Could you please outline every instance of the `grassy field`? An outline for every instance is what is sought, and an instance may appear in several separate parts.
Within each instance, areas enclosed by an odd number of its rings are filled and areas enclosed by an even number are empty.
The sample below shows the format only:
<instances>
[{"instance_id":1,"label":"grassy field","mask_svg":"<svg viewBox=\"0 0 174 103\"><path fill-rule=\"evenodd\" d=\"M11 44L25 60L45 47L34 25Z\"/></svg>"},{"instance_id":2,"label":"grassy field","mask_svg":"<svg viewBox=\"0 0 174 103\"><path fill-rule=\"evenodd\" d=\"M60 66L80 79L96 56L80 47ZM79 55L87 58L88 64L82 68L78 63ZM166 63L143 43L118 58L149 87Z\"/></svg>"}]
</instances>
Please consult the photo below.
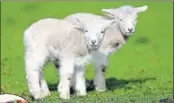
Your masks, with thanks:
<instances>
[{"instance_id":1,"label":"grassy field","mask_svg":"<svg viewBox=\"0 0 174 103\"><path fill-rule=\"evenodd\" d=\"M41 101L32 101L28 89L25 78L24 65L24 57L23 34L24 30L32 23L40 19L49 17L62 18L70 14L78 12L89 12L97 14L103 14L100 12L101 8L108 8L117 7L126 4L130 4L134 6L141 6L145 4L149 6L147 12L141 13L139 16L139 21L137 25L136 31L132 37L129 40L125 46L120 49L120 51L112 55L110 59L110 64L107 73L106 77L107 81L108 91L103 93L99 93L93 90L89 90L87 97L78 97L72 93L71 100L65 102L76 103L126 103L157 103L156 101L167 98L172 98L173 86L173 34L172 30L173 16L172 11L173 7L172 2L99 2L94 2L2 2L1 5L1 86L2 90L1 92L16 94L23 97L27 99L32 103L40 102L41 103L54 103L63 102L59 97L56 88L57 82L58 84L57 72L52 64L48 65L45 70L45 77L51 90L52 95L46 98ZM93 75L93 67L89 64L87 74L87 78L92 81Z\"/></svg>"}]
</instances>

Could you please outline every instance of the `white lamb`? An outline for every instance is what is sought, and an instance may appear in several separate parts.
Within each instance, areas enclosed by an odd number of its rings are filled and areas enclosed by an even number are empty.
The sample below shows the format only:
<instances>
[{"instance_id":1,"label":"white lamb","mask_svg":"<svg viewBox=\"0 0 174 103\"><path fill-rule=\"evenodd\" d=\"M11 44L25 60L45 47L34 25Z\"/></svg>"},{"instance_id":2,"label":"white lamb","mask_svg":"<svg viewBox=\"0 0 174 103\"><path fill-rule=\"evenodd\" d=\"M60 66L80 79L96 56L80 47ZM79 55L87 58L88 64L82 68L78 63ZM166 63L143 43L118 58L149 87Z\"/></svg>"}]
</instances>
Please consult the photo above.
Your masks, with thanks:
<instances>
[{"instance_id":1,"label":"white lamb","mask_svg":"<svg viewBox=\"0 0 174 103\"><path fill-rule=\"evenodd\" d=\"M60 98L65 99L70 99L70 81L72 77L74 71L74 67L81 72L81 68L84 68L86 63L90 60L93 54L93 52L97 51L97 48L99 48L102 42L105 31L114 21L110 20L99 22L95 21L90 23L87 25L80 22L78 18L75 19L79 22L77 24L73 24L65 20L61 20L52 18L46 18L48 19L43 19L36 22L32 24L29 28L25 30L24 35L25 57L25 63L26 77L31 95L36 99L40 99L51 94L49 90L46 82L43 76L43 70L45 65L51 61L54 62L60 63L61 66L59 70L60 80L58 87ZM86 92L82 92L81 95L86 95Z\"/></svg>"},{"instance_id":2,"label":"white lamb","mask_svg":"<svg viewBox=\"0 0 174 103\"><path fill-rule=\"evenodd\" d=\"M74 17L77 16L84 22L86 23L90 23L90 21L102 19L114 19L116 20L116 24L114 24L106 31L104 39L98 53L96 53L95 58L95 76L94 81L95 89L98 91L104 91L108 88L106 88L105 77L105 71L108 65L108 59L110 55L121 47L133 33L135 30L138 14L138 13L143 12L147 10L147 6L137 7L136 8L128 5L113 9L102 9L102 11L108 16L106 17L105 17L89 13L78 13L67 16L65 19L69 21L74 23L77 22ZM75 77L81 78L78 76L83 76L78 74L73 74L77 76ZM85 71L81 71L84 72L80 74L84 74ZM78 84L76 83L75 85L80 85L80 83ZM117 41L120 40L120 42ZM77 80L76 82L78 82ZM75 83L75 80L74 81Z\"/></svg>"}]
</instances>

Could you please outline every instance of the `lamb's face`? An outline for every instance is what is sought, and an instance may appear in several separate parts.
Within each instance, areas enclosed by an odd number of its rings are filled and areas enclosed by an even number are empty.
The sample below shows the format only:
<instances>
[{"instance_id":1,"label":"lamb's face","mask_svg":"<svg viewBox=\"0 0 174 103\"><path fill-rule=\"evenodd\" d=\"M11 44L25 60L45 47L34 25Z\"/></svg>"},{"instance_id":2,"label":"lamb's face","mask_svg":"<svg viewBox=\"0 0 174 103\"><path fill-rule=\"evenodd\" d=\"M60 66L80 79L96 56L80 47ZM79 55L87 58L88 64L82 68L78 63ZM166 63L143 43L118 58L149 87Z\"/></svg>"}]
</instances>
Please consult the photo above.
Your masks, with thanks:
<instances>
[{"instance_id":1,"label":"lamb's face","mask_svg":"<svg viewBox=\"0 0 174 103\"><path fill-rule=\"evenodd\" d=\"M104 37L105 33L105 32L110 25L116 21L113 20L107 20L103 22L99 24L100 23L94 23L86 24L85 27L84 32L83 32L85 37L86 45L89 47L87 48L94 49L98 49L100 47Z\"/></svg>"},{"instance_id":2,"label":"lamb's face","mask_svg":"<svg viewBox=\"0 0 174 103\"><path fill-rule=\"evenodd\" d=\"M105 29L103 27L103 29L100 27L94 26L96 27L93 26L95 28L92 28L92 25L90 26L85 28L84 33L85 39L87 46L91 49L95 49L99 48L100 45L103 39L105 33Z\"/></svg>"},{"instance_id":3,"label":"lamb's face","mask_svg":"<svg viewBox=\"0 0 174 103\"><path fill-rule=\"evenodd\" d=\"M137 19L137 14L132 12L132 14L120 13L120 15L116 17L117 21L118 21L118 25L120 28L120 29L124 35L132 35L134 32L136 27Z\"/></svg>"},{"instance_id":4,"label":"lamb's face","mask_svg":"<svg viewBox=\"0 0 174 103\"><path fill-rule=\"evenodd\" d=\"M79 21L81 20L77 17L75 17L77 23L76 24L76 28L81 31L82 31L82 33L84 36L85 41L87 46L89 49L93 49L95 50L99 48L100 47L104 37L105 33L105 32L109 27L110 26L115 23L115 20L107 20L103 19L95 21L93 21L86 23L82 21Z\"/></svg>"},{"instance_id":5,"label":"lamb's face","mask_svg":"<svg viewBox=\"0 0 174 103\"><path fill-rule=\"evenodd\" d=\"M112 9L102 9L103 12L108 16L116 20L118 25L120 28L120 29L124 35L128 36L133 34L135 31L136 25L137 23L138 13L143 12L147 10L147 6L137 7L135 8L131 6L121 6L123 7Z\"/></svg>"}]
</instances>

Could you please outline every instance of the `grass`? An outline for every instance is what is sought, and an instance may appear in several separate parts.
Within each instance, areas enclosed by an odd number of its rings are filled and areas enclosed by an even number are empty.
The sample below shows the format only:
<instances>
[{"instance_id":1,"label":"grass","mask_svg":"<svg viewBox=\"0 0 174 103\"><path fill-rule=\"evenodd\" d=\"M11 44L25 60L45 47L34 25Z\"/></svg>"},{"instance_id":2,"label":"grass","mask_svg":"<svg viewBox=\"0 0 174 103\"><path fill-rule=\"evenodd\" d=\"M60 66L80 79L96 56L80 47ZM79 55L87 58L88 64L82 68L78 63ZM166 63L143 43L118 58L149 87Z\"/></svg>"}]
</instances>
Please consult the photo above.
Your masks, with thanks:
<instances>
[{"instance_id":1,"label":"grass","mask_svg":"<svg viewBox=\"0 0 174 103\"><path fill-rule=\"evenodd\" d=\"M50 88L52 92L51 96L47 97L41 101L32 101L28 89L25 78L24 65L24 57L23 34L24 30L32 23L40 19L49 17L62 18L70 14L78 12L89 12L97 14L103 14L100 12L101 8L108 8L117 7L126 4L130 4L134 6L140 6L145 4L149 6L148 11L140 14L139 17L139 21L137 25L136 31L124 47L118 52L114 54L110 57L110 64L108 68L106 77L107 81L108 91L103 93L99 93L93 90L89 91L87 97L78 97L73 93L70 101L65 101L65 102L78 103L84 102L87 103L133 103L156 103L156 101L167 98L172 98L173 86L173 34L172 30L173 16L172 11L173 7L172 2L105 2L89 2L86 1L82 2L2 2L1 5L1 88L3 92L8 93L15 94L23 97L27 99L32 103L51 103L64 102L64 101L59 98L56 88L57 82L58 84L57 72L52 64L48 65L45 70L45 77L48 82ZM94 75L93 71L93 67L89 64L87 72L87 78L91 81Z\"/></svg>"}]
</instances>

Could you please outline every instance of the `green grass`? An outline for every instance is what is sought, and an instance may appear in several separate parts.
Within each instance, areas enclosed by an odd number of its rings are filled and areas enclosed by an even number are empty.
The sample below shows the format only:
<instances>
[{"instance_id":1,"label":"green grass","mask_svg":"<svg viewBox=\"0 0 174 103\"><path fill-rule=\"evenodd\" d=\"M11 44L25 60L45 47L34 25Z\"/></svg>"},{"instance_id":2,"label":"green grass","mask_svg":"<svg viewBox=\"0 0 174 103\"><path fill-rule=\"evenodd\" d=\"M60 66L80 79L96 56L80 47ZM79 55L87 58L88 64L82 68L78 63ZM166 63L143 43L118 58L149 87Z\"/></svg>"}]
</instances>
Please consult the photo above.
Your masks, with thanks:
<instances>
[{"instance_id":1,"label":"green grass","mask_svg":"<svg viewBox=\"0 0 174 103\"><path fill-rule=\"evenodd\" d=\"M154 103L154 102L164 98L172 98L173 86L173 47L172 20L173 16L172 11L173 7L172 2L110 2L95 2L2 2L1 5L1 88L5 93L9 93L16 94L25 98L34 103L38 102L45 103L52 103L63 102L59 97L56 88L57 82L58 84L57 72L52 64L47 66L45 70L45 77L48 82L49 86L54 89L51 95L41 101L32 101L29 93L25 78L24 65L24 57L23 34L24 30L32 23L40 19L50 17L62 18L70 14L78 12L89 12L97 14L103 14L100 12L101 8L108 8L117 7L126 4L130 4L134 6L140 6L145 4L149 6L148 11L140 14L139 17L139 21L137 25L136 31L124 47L121 48L120 51L114 54L110 58L110 64L108 68L106 77L107 81L108 91L101 93L99 93L93 90L88 92L88 95L85 97L78 97L73 93L69 102L74 103L79 103L83 102L88 103L127 103L131 102L142 103ZM94 77L93 68L90 64L87 71L87 78L91 80Z\"/></svg>"}]
</instances>

